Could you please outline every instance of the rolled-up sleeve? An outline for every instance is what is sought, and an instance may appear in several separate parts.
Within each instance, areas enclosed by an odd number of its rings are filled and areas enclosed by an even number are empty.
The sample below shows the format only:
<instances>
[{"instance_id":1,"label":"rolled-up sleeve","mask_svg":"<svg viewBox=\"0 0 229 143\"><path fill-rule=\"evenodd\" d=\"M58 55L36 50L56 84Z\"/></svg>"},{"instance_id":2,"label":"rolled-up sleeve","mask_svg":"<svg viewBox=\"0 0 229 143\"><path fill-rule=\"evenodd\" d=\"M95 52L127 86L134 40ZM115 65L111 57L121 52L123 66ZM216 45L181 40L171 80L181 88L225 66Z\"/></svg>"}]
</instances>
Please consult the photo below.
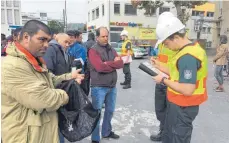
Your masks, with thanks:
<instances>
[{"instance_id":1,"label":"rolled-up sleeve","mask_svg":"<svg viewBox=\"0 0 229 143\"><path fill-rule=\"evenodd\" d=\"M197 59L190 55L185 55L181 57L178 62L179 76L179 82L182 83L196 84L197 78L197 73L198 69L200 66L200 61L197 60Z\"/></svg>"},{"instance_id":2,"label":"rolled-up sleeve","mask_svg":"<svg viewBox=\"0 0 229 143\"><path fill-rule=\"evenodd\" d=\"M128 50L132 49L131 48L131 43L129 42L127 43L125 48Z\"/></svg>"}]
</instances>

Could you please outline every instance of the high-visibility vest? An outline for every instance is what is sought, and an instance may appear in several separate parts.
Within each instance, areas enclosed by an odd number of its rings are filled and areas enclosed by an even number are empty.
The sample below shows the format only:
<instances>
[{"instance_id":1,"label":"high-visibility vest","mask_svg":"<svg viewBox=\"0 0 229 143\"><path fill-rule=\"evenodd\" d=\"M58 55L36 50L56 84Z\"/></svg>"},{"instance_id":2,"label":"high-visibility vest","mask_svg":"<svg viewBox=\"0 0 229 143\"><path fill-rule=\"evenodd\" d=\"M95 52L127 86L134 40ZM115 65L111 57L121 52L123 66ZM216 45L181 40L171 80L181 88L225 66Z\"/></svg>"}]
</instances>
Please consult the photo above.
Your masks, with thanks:
<instances>
[{"instance_id":1,"label":"high-visibility vest","mask_svg":"<svg viewBox=\"0 0 229 143\"><path fill-rule=\"evenodd\" d=\"M127 39L127 40L124 41L122 45L121 51L121 55L124 56L126 56L128 51L127 52L126 46L128 42L132 43L131 42L131 41ZM134 55L133 54L132 44L131 44L130 53L130 55Z\"/></svg>"},{"instance_id":2,"label":"high-visibility vest","mask_svg":"<svg viewBox=\"0 0 229 143\"><path fill-rule=\"evenodd\" d=\"M172 81L178 82L179 80L179 73L177 65L178 60L183 56L187 54L191 55L201 62L201 67L198 69L197 74L196 88L193 94L188 96L182 94L177 92L172 89L168 87L167 90L167 97L169 101L177 105L186 107L187 106L192 106L199 105L205 101L206 101L208 97L207 96L206 82L207 78L207 57L206 52L202 49L198 43L193 44L195 45L190 45L186 47L176 54L172 59L172 60L169 65L170 79ZM187 73L183 73L188 75L186 76L192 76L189 70Z\"/></svg>"},{"instance_id":3,"label":"high-visibility vest","mask_svg":"<svg viewBox=\"0 0 229 143\"><path fill-rule=\"evenodd\" d=\"M170 62L168 61L171 61L172 57L174 56L176 52L173 51L165 47L164 44L159 44L158 49L158 59L160 62L161 63L165 65L166 65Z\"/></svg>"}]
</instances>

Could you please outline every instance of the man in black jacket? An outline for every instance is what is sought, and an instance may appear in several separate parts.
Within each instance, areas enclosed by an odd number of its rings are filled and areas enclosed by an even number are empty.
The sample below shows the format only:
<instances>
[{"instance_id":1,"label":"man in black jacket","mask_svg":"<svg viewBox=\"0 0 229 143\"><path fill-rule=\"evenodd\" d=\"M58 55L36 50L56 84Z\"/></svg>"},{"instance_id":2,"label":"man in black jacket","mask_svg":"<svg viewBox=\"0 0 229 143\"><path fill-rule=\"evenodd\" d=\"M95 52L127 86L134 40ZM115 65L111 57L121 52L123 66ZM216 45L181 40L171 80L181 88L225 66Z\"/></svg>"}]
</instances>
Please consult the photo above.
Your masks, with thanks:
<instances>
[{"instance_id":1,"label":"man in black jacket","mask_svg":"<svg viewBox=\"0 0 229 143\"><path fill-rule=\"evenodd\" d=\"M45 61L48 69L54 74L56 75L60 75L66 73L71 72L71 66L72 60L68 55L66 52L66 51L69 46L70 42L70 38L67 34L63 33L60 33L55 36L55 37L56 38L51 41L50 40L49 46L46 53L43 58L44 58Z\"/></svg>"},{"instance_id":2,"label":"man in black jacket","mask_svg":"<svg viewBox=\"0 0 229 143\"><path fill-rule=\"evenodd\" d=\"M70 44L70 38L67 34L63 33L60 33L55 36L55 39L54 39L49 42L49 46L44 56L43 57L47 66L47 67L53 74L58 75L62 75L62 74L71 72L71 64L73 60L70 57L66 52L66 51ZM64 143L64 139L63 135L59 132L59 137L60 143Z\"/></svg>"},{"instance_id":3,"label":"man in black jacket","mask_svg":"<svg viewBox=\"0 0 229 143\"><path fill-rule=\"evenodd\" d=\"M90 32L88 35L88 40L82 45L86 48L87 52L88 52L91 47L96 43L95 38L95 37L94 33Z\"/></svg>"},{"instance_id":4,"label":"man in black jacket","mask_svg":"<svg viewBox=\"0 0 229 143\"><path fill-rule=\"evenodd\" d=\"M84 93L88 96L90 91L90 71L89 67L90 69L88 62L88 55L89 51L92 47L95 43L96 45L95 38L94 32L93 34L92 32L88 34L88 40L82 45L86 48L87 54L87 62L85 63L85 67L84 72L85 70L85 76L84 80L81 84L85 89L85 91L88 91Z\"/></svg>"}]
</instances>

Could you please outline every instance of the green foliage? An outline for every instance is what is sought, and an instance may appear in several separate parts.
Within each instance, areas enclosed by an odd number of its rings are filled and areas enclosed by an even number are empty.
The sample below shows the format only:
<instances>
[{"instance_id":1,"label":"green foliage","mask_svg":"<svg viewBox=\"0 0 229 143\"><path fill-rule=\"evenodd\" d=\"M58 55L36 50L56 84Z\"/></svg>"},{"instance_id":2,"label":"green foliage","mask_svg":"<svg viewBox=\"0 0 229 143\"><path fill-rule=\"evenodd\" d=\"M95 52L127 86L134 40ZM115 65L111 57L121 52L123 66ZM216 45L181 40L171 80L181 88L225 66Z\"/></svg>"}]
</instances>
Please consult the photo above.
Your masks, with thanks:
<instances>
[{"instance_id":1,"label":"green foliage","mask_svg":"<svg viewBox=\"0 0 229 143\"><path fill-rule=\"evenodd\" d=\"M84 26L84 30L86 33L87 29L87 22Z\"/></svg>"},{"instance_id":2,"label":"green foliage","mask_svg":"<svg viewBox=\"0 0 229 143\"><path fill-rule=\"evenodd\" d=\"M62 24L58 21L53 20L51 21L50 22L49 20L48 25L53 33L59 33L64 32L64 25Z\"/></svg>"}]
</instances>

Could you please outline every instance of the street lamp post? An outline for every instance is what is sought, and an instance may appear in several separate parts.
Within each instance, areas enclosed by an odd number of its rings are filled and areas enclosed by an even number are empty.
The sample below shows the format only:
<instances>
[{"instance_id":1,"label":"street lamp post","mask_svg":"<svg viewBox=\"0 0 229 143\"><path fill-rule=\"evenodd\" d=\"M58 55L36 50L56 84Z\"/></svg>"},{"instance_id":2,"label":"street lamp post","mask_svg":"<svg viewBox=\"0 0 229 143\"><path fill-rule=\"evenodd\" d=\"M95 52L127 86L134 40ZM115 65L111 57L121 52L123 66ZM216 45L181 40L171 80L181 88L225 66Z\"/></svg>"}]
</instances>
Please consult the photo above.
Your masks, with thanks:
<instances>
[{"instance_id":1,"label":"street lamp post","mask_svg":"<svg viewBox=\"0 0 229 143\"><path fill-rule=\"evenodd\" d=\"M65 21L66 27L66 32L67 30L67 11L66 0L65 1L65 11L66 23Z\"/></svg>"}]
</instances>

